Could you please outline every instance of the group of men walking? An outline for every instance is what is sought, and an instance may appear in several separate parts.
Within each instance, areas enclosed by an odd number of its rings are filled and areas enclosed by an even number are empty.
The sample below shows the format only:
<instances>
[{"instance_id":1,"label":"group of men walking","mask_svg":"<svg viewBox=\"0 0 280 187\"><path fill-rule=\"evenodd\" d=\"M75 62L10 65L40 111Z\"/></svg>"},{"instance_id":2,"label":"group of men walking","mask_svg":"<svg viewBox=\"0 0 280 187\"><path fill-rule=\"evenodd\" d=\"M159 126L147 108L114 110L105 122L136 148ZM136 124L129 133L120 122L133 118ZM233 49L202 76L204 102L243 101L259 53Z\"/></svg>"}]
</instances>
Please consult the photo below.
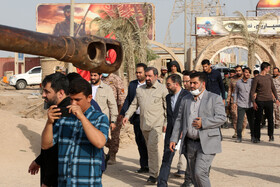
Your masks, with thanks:
<instances>
[{"instance_id":1,"label":"group of men walking","mask_svg":"<svg viewBox=\"0 0 280 187\"><path fill-rule=\"evenodd\" d=\"M162 67L160 77L157 69L142 63L136 64L136 80L130 81L126 97L122 79L114 74L91 73L90 84L77 74L70 74L66 76L60 73L56 73L46 77L43 82L43 97L48 105L48 119L42 135L42 148L41 155L30 164L29 173L36 174L42 165L41 178L42 186L56 186L77 185L100 186L102 173L105 169L105 163L115 164L119 145L121 127L129 121L133 126L140 159L140 168L135 172L140 173L149 173L148 183L156 184L160 186L167 186L168 179L173 158L175 154L175 150L179 150L178 175L184 175L185 179L182 186L211 186L209 178L210 167L215 155L221 151L221 141L222 137L220 127L226 122L225 103L229 104L232 115L237 142L242 142L243 134L248 120L251 133L251 140L255 143L260 142L260 125L264 110L268 123L268 129L269 141L274 141L273 131L274 127L273 116L279 121L278 95L274 85L280 87L279 69L274 69L273 79L268 73L270 69L270 64L265 62L261 65L261 74L251 80L251 69L235 66L236 75L230 80L227 99L221 73L212 69L209 60L202 60L202 65L204 72L188 71L181 72L179 65L176 61L170 63L169 68ZM103 148L106 144L109 150L105 158ZM161 144L163 132L165 135L163 150ZM276 110L273 111L273 102ZM246 113L247 119L243 118Z\"/></svg>"}]
</instances>

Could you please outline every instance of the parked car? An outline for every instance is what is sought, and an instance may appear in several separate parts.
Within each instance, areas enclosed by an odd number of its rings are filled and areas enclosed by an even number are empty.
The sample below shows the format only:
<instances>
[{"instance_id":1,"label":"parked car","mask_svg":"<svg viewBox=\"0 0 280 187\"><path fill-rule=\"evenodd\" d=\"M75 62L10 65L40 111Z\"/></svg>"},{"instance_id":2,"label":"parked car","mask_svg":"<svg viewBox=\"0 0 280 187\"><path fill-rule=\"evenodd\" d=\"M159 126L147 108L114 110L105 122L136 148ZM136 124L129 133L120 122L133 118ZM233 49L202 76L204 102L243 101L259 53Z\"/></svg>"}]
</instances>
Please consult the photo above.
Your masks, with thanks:
<instances>
[{"instance_id":1,"label":"parked car","mask_svg":"<svg viewBox=\"0 0 280 187\"><path fill-rule=\"evenodd\" d=\"M21 74L14 75L10 77L9 82L9 83L11 86L15 86L17 90L23 89L28 85L40 85L42 80L42 73L41 66L37 66L35 67L34 67L25 73Z\"/></svg>"},{"instance_id":2,"label":"parked car","mask_svg":"<svg viewBox=\"0 0 280 187\"><path fill-rule=\"evenodd\" d=\"M224 75L229 73L230 69L231 68L225 67L217 67L213 66L213 69L220 71L222 78L223 79L224 79Z\"/></svg>"}]
</instances>

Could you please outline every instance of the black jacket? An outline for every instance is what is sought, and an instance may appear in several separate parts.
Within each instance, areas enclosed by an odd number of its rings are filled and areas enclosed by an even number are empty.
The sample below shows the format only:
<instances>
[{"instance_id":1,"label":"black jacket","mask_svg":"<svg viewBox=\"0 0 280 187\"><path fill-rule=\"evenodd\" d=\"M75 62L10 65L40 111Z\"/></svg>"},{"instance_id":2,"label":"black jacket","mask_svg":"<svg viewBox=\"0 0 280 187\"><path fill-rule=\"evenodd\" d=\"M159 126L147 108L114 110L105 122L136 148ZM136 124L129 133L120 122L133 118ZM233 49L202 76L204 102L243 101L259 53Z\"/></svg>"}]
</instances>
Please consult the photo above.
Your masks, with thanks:
<instances>
[{"instance_id":1,"label":"black jacket","mask_svg":"<svg viewBox=\"0 0 280 187\"><path fill-rule=\"evenodd\" d=\"M225 90L223 82L221 75L221 73L217 70L211 69L213 70L209 73L205 73L207 77L206 88L206 90L216 94L221 95L224 100L225 98Z\"/></svg>"},{"instance_id":2,"label":"black jacket","mask_svg":"<svg viewBox=\"0 0 280 187\"><path fill-rule=\"evenodd\" d=\"M167 109L166 107L167 113L167 127L165 137L165 145L169 145L169 143L172 133L174 124L178 114L181 101L182 101L183 97L189 94L190 94L190 92L186 90L182 89L179 95L175 105L174 111L172 111L171 102L171 98L172 94L168 94L166 97L166 101Z\"/></svg>"},{"instance_id":3,"label":"black jacket","mask_svg":"<svg viewBox=\"0 0 280 187\"><path fill-rule=\"evenodd\" d=\"M41 149L41 153L35 160L36 163L41 166L41 186L42 184L42 183L48 186L56 187L57 186L58 170L58 146L56 143L54 146L46 150ZM69 105L70 105L70 99L71 98L67 97L58 104L58 108L65 107Z\"/></svg>"},{"instance_id":4,"label":"black jacket","mask_svg":"<svg viewBox=\"0 0 280 187\"><path fill-rule=\"evenodd\" d=\"M129 107L131 104L134 98L135 98L137 86L138 86L138 80L136 80L138 79L134 80L129 83L128 92L127 96L125 100L122 108L120 114L121 115L125 116L126 111L130 108ZM134 116L130 117L133 118L133 117Z\"/></svg>"}]
</instances>

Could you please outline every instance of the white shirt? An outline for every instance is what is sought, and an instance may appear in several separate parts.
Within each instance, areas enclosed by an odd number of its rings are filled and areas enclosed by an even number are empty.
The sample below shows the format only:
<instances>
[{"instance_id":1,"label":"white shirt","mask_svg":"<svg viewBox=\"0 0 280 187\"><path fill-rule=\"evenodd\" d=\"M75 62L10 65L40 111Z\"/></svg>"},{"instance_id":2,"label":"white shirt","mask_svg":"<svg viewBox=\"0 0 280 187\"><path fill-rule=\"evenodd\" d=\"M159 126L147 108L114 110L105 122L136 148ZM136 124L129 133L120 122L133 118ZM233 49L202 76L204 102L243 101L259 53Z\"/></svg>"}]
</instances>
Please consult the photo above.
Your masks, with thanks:
<instances>
[{"instance_id":1,"label":"white shirt","mask_svg":"<svg viewBox=\"0 0 280 187\"><path fill-rule=\"evenodd\" d=\"M199 138L198 130L194 127L193 126L192 124L194 119L200 116L198 116L198 111L200 106L201 100L204 94L205 90L197 97L197 98L196 102L193 97L190 108L190 113L188 121L187 133L187 137L195 140Z\"/></svg>"},{"instance_id":2,"label":"white shirt","mask_svg":"<svg viewBox=\"0 0 280 187\"><path fill-rule=\"evenodd\" d=\"M173 112L178 98L178 96L179 96L182 89L180 89L180 91L175 94L171 96L171 106Z\"/></svg>"},{"instance_id":3,"label":"white shirt","mask_svg":"<svg viewBox=\"0 0 280 187\"><path fill-rule=\"evenodd\" d=\"M138 80L138 83L137 88L141 86L146 84L145 80L144 83L140 83ZM138 114L140 114L140 107L138 107L135 113Z\"/></svg>"},{"instance_id":4,"label":"white shirt","mask_svg":"<svg viewBox=\"0 0 280 187\"><path fill-rule=\"evenodd\" d=\"M93 99L95 99L96 93L99 86L99 85L96 86L92 84L92 95Z\"/></svg>"}]
</instances>

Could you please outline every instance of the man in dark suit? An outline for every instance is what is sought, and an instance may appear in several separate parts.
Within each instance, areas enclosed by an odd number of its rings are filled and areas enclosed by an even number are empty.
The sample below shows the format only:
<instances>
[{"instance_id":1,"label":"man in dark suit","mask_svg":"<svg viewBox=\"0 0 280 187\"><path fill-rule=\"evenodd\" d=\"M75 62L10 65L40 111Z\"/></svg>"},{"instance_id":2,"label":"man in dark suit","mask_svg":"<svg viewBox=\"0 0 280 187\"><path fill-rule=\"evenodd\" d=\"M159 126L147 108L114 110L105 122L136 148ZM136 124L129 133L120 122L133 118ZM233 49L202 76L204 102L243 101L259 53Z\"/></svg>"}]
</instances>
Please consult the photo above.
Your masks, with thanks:
<instances>
[{"instance_id":1,"label":"man in dark suit","mask_svg":"<svg viewBox=\"0 0 280 187\"><path fill-rule=\"evenodd\" d=\"M175 147L181 136L182 136L182 144L181 142L182 151L185 155L189 166L192 180L195 186L202 187L211 187L209 176L209 169L216 154L221 152L221 136L220 127L226 120L225 108L223 102L222 97L216 94L206 91L206 78L205 74L201 72L190 74L191 93L192 95L185 96L181 103L177 117L174 123L174 127L170 141L170 148L173 153Z\"/></svg>"},{"instance_id":2,"label":"man in dark suit","mask_svg":"<svg viewBox=\"0 0 280 187\"><path fill-rule=\"evenodd\" d=\"M166 78L166 85L168 90L170 94L169 93L166 97L167 111L167 125L164 144L164 150L161 168L160 169L160 173L158 179L158 186L162 186L163 187L167 186L168 177L170 173L170 169L171 165L175 152L171 152L169 148L169 144L171 135L173 130L173 126L176 118L178 114L179 108L182 98L188 94L189 94L189 92L181 88L182 82L181 77L177 74L173 74Z\"/></svg>"},{"instance_id":3,"label":"man in dark suit","mask_svg":"<svg viewBox=\"0 0 280 187\"><path fill-rule=\"evenodd\" d=\"M130 123L133 124L135 136L135 140L137 144L140 157L140 169L135 172L139 173L145 173L149 172L148 162L148 158L147 147L142 132L140 128L140 109L138 108L137 110L130 119ZM140 86L146 84L145 81L145 70L147 67L147 65L143 63L140 63L136 65L136 75L137 79L130 82L129 84L127 97L126 98L121 111L119 115L123 117L131 104L136 94L136 88Z\"/></svg>"}]
</instances>

